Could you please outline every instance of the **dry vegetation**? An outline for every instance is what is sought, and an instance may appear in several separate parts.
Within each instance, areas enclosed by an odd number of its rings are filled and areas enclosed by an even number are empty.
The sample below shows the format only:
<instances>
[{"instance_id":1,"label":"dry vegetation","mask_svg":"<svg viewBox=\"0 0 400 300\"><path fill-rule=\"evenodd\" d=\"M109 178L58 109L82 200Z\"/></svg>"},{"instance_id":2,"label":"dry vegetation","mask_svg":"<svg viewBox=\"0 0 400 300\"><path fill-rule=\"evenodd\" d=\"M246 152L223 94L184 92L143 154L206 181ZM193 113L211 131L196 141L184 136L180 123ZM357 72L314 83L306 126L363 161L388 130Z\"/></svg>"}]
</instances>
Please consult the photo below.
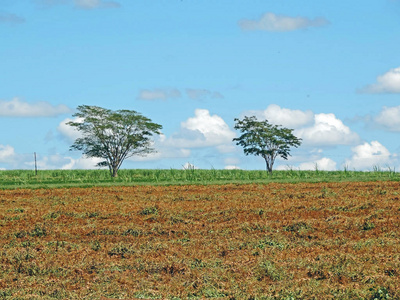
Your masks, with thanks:
<instances>
[{"instance_id":1,"label":"dry vegetation","mask_svg":"<svg viewBox=\"0 0 400 300\"><path fill-rule=\"evenodd\" d=\"M312 183L254 185L164 186L15 190L0 190L0 267L0 299L98 299L102 297L125 299L199 299L208 298L247 299L400 299L400 186L398 182Z\"/></svg>"}]
</instances>

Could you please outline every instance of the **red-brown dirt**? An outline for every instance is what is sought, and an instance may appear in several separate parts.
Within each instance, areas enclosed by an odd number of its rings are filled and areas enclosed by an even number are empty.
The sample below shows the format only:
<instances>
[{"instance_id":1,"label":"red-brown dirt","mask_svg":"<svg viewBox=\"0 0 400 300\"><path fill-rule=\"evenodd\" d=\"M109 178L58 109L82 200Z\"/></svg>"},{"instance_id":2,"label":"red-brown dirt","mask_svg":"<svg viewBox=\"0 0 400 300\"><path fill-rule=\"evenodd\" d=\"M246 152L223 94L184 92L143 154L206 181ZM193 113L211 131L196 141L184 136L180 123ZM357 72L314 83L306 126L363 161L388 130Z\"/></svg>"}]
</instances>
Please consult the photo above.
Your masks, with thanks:
<instances>
[{"instance_id":1,"label":"red-brown dirt","mask_svg":"<svg viewBox=\"0 0 400 300\"><path fill-rule=\"evenodd\" d=\"M157 186L20 190L0 190L1 267L0 290L4 298L92 299L107 298L177 299L217 297L235 299L283 299L290 296L294 299L371 299L385 293L395 299L400 299L400 186L398 182L300 183L296 184L184 186Z\"/></svg>"}]
</instances>

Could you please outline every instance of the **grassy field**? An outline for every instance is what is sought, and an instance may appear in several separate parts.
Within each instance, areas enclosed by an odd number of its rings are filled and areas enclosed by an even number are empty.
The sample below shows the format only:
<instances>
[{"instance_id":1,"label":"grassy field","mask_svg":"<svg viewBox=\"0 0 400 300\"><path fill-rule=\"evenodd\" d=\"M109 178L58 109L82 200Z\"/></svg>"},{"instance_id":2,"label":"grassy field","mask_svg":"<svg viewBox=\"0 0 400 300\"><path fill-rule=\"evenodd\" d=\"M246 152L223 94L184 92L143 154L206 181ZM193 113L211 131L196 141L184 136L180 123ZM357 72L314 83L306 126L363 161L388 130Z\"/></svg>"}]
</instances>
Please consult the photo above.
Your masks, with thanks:
<instances>
[{"instance_id":1,"label":"grassy field","mask_svg":"<svg viewBox=\"0 0 400 300\"><path fill-rule=\"evenodd\" d=\"M286 183L252 184L144 186L46 189L8 189L0 191L0 299L209 299L400 299L400 184L396 180L370 182Z\"/></svg>"},{"instance_id":2,"label":"grassy field","mask_svg":"<svg viewBox=\"0 0 400 300\"><path fill-rule=\"evenodd\" d=\"M81 187L106 186L160 185L203 184L250 183L261 183L280 182L285 183L308 182L330 182L353 181L384 181L388 180L395 181L400 181L400 174L391 170L387 171L383 171L378 168L374 168L373 171L367 172L350 171L346 170L342 171L321 171L317 170L311 171L292 170L282 171L274 171L272 175L265 171L261 170L256 171L236 170L219 170L213 169L209 170L189 169L155 169L139 170L135 169L131 170L124 169L120 170L118 178L111 178L109 174L108 170L49 170L39 171L37 175L32 171L24 170L18 170L0 171L0 189L27 188Z\"/></svg>"}]
</instances>

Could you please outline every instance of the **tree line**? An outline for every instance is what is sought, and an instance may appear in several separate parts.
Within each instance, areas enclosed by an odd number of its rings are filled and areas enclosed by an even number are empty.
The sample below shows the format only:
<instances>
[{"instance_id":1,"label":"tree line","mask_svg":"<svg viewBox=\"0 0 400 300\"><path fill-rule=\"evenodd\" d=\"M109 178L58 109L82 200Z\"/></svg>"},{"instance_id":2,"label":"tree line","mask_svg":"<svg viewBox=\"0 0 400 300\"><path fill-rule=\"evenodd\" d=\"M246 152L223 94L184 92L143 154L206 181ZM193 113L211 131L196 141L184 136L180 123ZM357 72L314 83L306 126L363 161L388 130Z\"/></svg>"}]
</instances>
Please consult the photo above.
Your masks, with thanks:
<instances>
[{"instance_id":1,"label":"tree line","mask_svg":"<svg viewBox=\"0 0 400 300\"><path fill-rule=\"evenodd\" d=\"M82 105L77 107L77 112L72 116L77 119L66 124L73 127L81 134L69 149L82 151L85 157L103 159L95 166L108 167L111 177L117 177L120 168L124 160L135 155L145 156L156 151L153 147L154 142L151 137L161 134L162 125L152 122L152 120L133 110L112 110L96 106ZM278 156L286 160L290 155L290 148L301 146L301 139L296 137L293 133L293 129L286 128L279 125L270 124L267 119L259 121L255 116L246 116L242 119L235 118L235 129L239 131L241 135L232 141L242 147L245 155L253 155L262 157L265 161L267 172L272 173L274 162Z\"/></svg>"}]
</instances>

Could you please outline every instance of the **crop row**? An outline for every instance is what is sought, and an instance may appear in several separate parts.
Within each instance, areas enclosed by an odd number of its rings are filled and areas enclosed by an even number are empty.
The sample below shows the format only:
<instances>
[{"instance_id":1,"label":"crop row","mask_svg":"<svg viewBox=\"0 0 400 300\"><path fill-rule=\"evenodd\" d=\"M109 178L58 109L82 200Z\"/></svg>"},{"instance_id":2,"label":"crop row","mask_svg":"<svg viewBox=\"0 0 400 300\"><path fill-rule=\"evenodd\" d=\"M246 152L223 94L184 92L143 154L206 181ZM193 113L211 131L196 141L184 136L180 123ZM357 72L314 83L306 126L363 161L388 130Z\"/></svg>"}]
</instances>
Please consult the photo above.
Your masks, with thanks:
<instances>
[{"instance_id":1,"label":"crop row","mask_svg":"<svg viewBox=\"0 0 400 300\"><path fill-rule=\"evenodd\" d=\"M369 172L347 171L318 171L320 170L308 171L298 170L292 169L284 171L275 171L271 174L265 171L259 170L219 170L213 169L209 170L188 168L180 170L174 169L149 169L145 170L131 169L121 169L117 178L110 178L108 170L47 170L39 171L37 175L33 171L23 170L16 170L0 171L0 188L38 188L71 187L110 186L114 186L118 185L125 186L144 184L158 185L200 183L198 184L251 183L260 182L258 183L279 182L289 183L298 182L327 182L350 181L368 181L383 180L400 181L400 174L392 170L381 171L378 167Z\"/></svg>"}]
</instances>

